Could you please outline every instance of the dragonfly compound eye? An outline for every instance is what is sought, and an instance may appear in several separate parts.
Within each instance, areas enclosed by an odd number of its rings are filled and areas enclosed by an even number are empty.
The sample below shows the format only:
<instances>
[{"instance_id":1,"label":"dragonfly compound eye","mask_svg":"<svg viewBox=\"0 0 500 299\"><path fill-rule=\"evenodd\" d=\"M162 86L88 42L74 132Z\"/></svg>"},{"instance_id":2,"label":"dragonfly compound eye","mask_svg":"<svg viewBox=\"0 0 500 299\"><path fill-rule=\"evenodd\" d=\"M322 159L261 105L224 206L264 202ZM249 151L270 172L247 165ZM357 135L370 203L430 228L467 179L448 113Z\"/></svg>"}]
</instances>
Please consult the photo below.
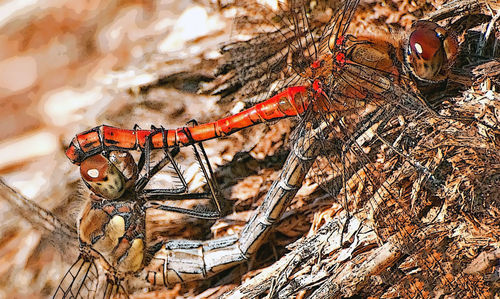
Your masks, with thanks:
<instances>
[{"instance_id":1,"label":"dragonfly compound eye","mask_svg":"<svg viewBox=\"0 0 500 299\"><path fill-rule=\"evenodd\" d=\"M407 61L413 74L419 79L433 82L437 82L446 79L449 68L453 63L458 50L458 44L455 37L447 32L445 29L432 22L426 21L419 21L413 25L411 34L408 42Z\"/></svg>"},{"instance_id":2,"label":"dragonfly compound eye","mask_svg":"<svg viewBox=\"0 0 500 299\"><path fill-rule=\"evenodd\" d=\"M80 173L82 178L91 191L98 195L110 200L117 199L122 196L126 189L126 179L120 170L104 156L100 154L89 157L80 164Z\"/></svg>"},{"instance_id":3,"label":"dragonfly compound eye","mask_svg":"<svg viewBox=\"0 0 500 299\"><path fill-rule=\"evenodd\" d=\"M108 157L109 161L116 167L126 180L126 184L125 189L133 187L138 177L138 170L137 165L134 160L134 159L130 153L126 151L110 151Z\"/></svg>"}]
</instances>

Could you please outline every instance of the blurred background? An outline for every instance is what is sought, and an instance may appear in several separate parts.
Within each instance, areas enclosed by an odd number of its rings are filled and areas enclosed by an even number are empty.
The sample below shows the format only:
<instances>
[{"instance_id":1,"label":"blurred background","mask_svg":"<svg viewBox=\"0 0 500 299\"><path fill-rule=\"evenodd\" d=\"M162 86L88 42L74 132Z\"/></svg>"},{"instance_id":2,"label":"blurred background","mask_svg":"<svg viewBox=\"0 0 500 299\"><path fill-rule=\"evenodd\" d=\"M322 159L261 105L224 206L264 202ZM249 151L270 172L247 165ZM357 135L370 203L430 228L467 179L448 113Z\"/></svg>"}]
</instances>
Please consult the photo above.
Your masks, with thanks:
<instances>
[{"instance_id":1,"label":"blurred background","mask_svg":"<svg viewBox=\"0 0 500 299\"><path fill-rule=\"evenodd\" d=\"M188 1L78 1L5 1L0 7L1 45L0 56L0 96L1 100L0 167L1 174L24 167L26 162L36 160L45 166L30 174L39 177L37 182L31 181L23 186L17 179L10 181L30 197L35 197L41 188L51 188L46 184L52 175L60 176L59 161L50 161L50 157L61 155L71 137L80 130L94 126L96 117L113 101L111 94L120 92L114 88L125 90L129 87L150 84L159 78L150 74L134 70L123 71L123 67L133 62L140 67L144 56L154 52L158 54L167 53L177 61L190 56L195 60L201 49L193 47L186 47L185 43L208 34L222 34L228 23L216 12L207 8L209 3L199 3Z\"/></svg>"},{"instance_id":2,"label":"blurred background","mask_svg":"<svg viewBox=\"0 0 500 299\"><path fill-rule=\"evenodd\" d=\"M0 132L0 176L12 187L44 208L51 210L69 224L75 225L81 203L78 168L70 163L64 155L64 150L76 133L104 123L132 128L136 123L147 129L150 125L181 126L193 118L203 120L218 111L213 98L172 90L160 90L150 101L140 96L138 87L153 84L162 76L187 70L206 56L218 54L218 44L229 39L231 19L222 15L216 4L208 1L74 0L23 1L13 0L0 3ZM62 240L53 240L24 219L5 201L0 201L0 298L49 297L78 251L73 248L64 251L60 244ZM137 109L128 109L141 102L146 104ZM214 150L210 150L210 156L221 156ZM211 46L203 45L203 38L208 39ZM165 109L158 109L157 103L163 102Z\"/></svg>"}]
</instances>

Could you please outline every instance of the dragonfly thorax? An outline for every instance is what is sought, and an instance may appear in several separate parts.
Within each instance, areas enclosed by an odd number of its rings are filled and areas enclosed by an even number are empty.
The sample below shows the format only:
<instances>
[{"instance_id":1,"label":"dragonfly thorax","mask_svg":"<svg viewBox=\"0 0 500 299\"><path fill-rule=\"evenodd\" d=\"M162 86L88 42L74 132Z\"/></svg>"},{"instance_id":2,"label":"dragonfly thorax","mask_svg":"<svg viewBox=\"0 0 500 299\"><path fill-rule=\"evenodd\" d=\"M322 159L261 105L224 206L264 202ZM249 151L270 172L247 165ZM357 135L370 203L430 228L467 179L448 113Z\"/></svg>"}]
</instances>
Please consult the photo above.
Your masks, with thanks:
<instances>
[{"instance_id":1,"label":"dragonfly thorax","mask_svg":"<svg viewBox=\"0 0 500 299\"><path fill-rule=\"evenodd\" d=\"M145 246L144 235L144 217L136 211L134 202L116 202L111 201L101 202L94 202L90 201L82 214L79 225L79 235L81 244L91 249L99 259L104 268L109 272L118 273L127 273L139 271L143 263Z\"/></svg>"}]
</instances>

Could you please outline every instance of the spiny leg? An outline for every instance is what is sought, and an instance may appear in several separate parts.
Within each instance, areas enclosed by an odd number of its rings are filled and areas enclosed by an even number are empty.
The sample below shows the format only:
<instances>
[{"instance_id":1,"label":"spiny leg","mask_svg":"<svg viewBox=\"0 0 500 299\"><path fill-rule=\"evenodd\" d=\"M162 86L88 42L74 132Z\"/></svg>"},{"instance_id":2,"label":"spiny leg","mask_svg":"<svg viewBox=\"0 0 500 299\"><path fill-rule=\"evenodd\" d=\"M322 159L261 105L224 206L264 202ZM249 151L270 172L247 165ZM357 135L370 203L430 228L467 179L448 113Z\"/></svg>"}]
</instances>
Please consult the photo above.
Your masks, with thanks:
<instances>
[{"instance_id":1,"label":"spiny leg","mask_svg":"<svg viewBox=\"0 0 500 299\"><path fill-rule=\"evenodd\" d=\"M152 208L166 211L182 213L194 217L204 219L216 219L220 218L222 211L219 199L218 198L218 187L206 153L202 144L202 143L195 144L193 141L193 148L195 156L205 177L210 190L210 192L179 194L186 192L188 186L180 169L174 160L168 149L165 149L166 158L172 165L183 185L183 188L175 189L173 193L171 189L165 189L143 190L142 196L146 201L159 200L161 201L166 200L201 199L206 199L210 198L214 203L216 207L217 211L207 211L179 208L158 203L148 202L145 206L145 208ZM161 128L165 145L167 136L164 134L165 130ZM195 125L197 125L196 120L189 121ZM187 129L186 134L191 138ZM204 162L201 156L203 154Z\"/></svg>"},{"instance_id":2,"label":"spiny leg","mask_svg":"<svg viewBox=\"0 0 500 299\"><path fill-rule=\"evenodd\" d=\"M136 185L136 191L138 192L143 191L145 187L152 177L167 165L170 163L177 166L173 159L173 157L180 151L176 146L171 152L166 149L166 156L161 159L158 163L153 166L149 174L150 175L146 174L139 179ZM178 188L167 189L170 193L175 194L179 194L185 192L187 188L187 184L184 185L185 181L182 176L178 176L182 178L181 181L183 183L183 186ZM175 170L178 167L174 167ZM178 175L181 172L177 172Z\"/></svg>"},{"instance_id":3,"label":"spiny leg","mask_svg":"<svg viewBox=\"0 0 500 299\"><path fill-rule=\"evenodd\" d=\"M211 220L215 220L220 218L220 213L216 211L208 211L189 209L176 207L158 203L156 202L148 202L144 205L144 209L154 209L184 214L195 218ZM194 199L192 196L186 196L180 200L190 199ZM169 198L164 196L164 200L172 200ZM195 199L201 199L199 198L194 198ZM174 199L179 199L178 197ZM158 199L153 199L156 200Z\"/></svg>"},{"instance_id":4,"label":"spiny leg","mask_svg":"<svg viewBox=\"0 0 500 299\"><path fill-rule=\"evenodd\" d=\"M198 143L199 151L198 151L196 143L192 145L196 159L197 159L206 180L206 182L210 190L211 196L212 194L212 199L219 213L222 213L221 203L219 199L220 190L218 185L208 157L204 148L203 143ZM193 119L188 122L189 125L190 123L194 126L197 126L198 124L196 120ZM200 151L203 157L203 161L200 155ZM192 137L189 135L190 139Z\"/></svg>"},{"instance_id":5,"label":"spiny leg","mask_svg":"<svg viewBox=\"0 0 500 299\"><path fill-rule=\"evenodd\" d=\"M427 167L423 165L418 161L408 155L397 148L390 142L382 136L383 134L382 130L384 129L387 124L392 118L393 114L392 112L396 112L396 109L392 109L389 114L388 112L380 122L374 133L377 138L378 139L406 161L412 165L415 169L421 172L426 174L426 175L430 180L432 184L436 186L440 184L434 176L432 171Z\"/></svg>"},{"instance_id":6,"label":"spiny leg","mask_svg":"<svg viewBox=\"0 0 500 299\"><path fill-rule=\"evenodd\" d=\"M177 176L180 180L182 186L177 188L161 189L157 189L168 194L178 194L185 193L188 186L174 158L180 151L179 147L175 147L171 149L164 148L165 156L151 168L151 158L152 142L150 136L151 136L160 131L164 137L165 129L152 126L151 130L153 133L147 136L145 146L141 154L138 165L139 173L145 165L146 174L140 178L136 184L136 192L144 191L144 188L154 175L170 163L175 171ZM137 127L133 128L137 130Z\"/></svg>"}]
</instances>

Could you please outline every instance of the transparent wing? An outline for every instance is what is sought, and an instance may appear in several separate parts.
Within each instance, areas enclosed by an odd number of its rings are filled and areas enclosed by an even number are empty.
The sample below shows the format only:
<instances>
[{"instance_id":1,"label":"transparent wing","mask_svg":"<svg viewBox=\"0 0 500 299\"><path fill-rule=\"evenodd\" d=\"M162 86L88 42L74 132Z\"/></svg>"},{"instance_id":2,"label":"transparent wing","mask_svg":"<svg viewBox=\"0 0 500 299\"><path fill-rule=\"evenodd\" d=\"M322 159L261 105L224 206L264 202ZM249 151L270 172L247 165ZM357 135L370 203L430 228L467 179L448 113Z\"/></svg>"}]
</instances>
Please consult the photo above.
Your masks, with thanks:
<instances>
[{"instance_id":1,"label":"transparent wing","mask_svg":"<svg viewBox=\"0 0 500 299\"><path fill-rule=\"evenodd\" d=\"M82 253L77 260L66 273L59 284L53 297L54 298L95 298L98 289L99 279L98 271L93 258Z\"/></svg>"},{"instance_id":2,"label":"transparent wing","mask_svg":"<svg viewBox=\"0 0 500 299\"><path fill-rule=\"evenodd\" d=\"M444 212L448 203L446 184L460 175L447 168L447 162L443 157L444 153L453 154L452 146L442 144L439 148L432 144L452 132L459 134L463 127L445 119L440 118L427 107L425 102L403 82L408 78L400 77L400 82L391 79L388 70L354 62L347 64L336 75L329 94L329 107L336 107L332 112L334 120L321 142L323 156L314 165L314 179L349 211L352 217L360 219L377 233L378 243L390 245L395 254L380 264L394 266L383 275L389 285L397 286L394 293L404 297L425 297L425 294L442 292L465 297L480 297L482 293L478 278L457 272L451 267L457 257L448 252L447 242L458 244L458 239L447 239L444 221L452 222L455 218ZM316 114L315 118L326 120L329 114Z\"/></svg>"},{"instance_id":3,"label":"transparent wing","mask_svg":"<svg viewBox=\"0 0 500 299\"><path fill-rule=\"evenodd\" d=\"M335 29L347 27L347 22L342 22L343 26L336 26L329 25L339 23L337 18L331 17L341 15L332 11L337 11L341 2L337 1L316 1L295 0L291 1L279 1L277 9L273 9L251 2L242 1L240 16L235 21L236 32L245 36L251 35L250 39L229 43L221 49L223 56L221 64L216 74L217 78L203 91L222 95L223 101L230 101L234 99L243 100L250 106L279 92L287 87L304 83L303 72L307 70L312 62L318 59L321 52L319 45L323 45L324 51L328 42L321 44L320 40L328 40L327 35ZM351 1L353 5L340 7L344 11L352 10L357 5L357 1Z\"/></svg>"},{"instance_id":4,"label":"transparent wing","mask_svg":"<svg viewBox=\"0 0 500 299\"><path fill-rule=\"evenodd\" d=\"M118 279L108 279L105 284L105 285L102 290L98 291L103 294L102 298L104 299L119 298L129 298L128 294Z\"/></svg>"}]
</instances>

